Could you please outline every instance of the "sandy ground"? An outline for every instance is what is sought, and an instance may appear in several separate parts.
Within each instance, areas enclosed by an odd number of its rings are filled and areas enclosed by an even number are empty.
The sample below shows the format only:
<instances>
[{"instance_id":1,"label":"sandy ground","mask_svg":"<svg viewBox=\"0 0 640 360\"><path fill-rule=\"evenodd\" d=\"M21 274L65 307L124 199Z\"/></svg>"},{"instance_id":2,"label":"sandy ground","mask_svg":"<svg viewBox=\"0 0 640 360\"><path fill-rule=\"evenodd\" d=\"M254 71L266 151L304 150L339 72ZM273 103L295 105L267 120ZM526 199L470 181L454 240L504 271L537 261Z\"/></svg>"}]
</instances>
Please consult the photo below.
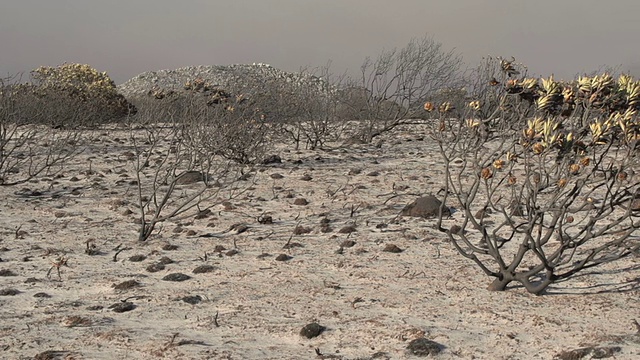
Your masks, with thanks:
<instances>
[{"instance_id":1,"label":"sandy ground","mask_svg":"<svg viewBox=\"0 0 640 360\"><path fill-rule=\"evenodd\" d=\"M490 281L471 261L462 257L433 226L436 221L405 217L390 223L417 195L435 192L441 187L440 167L434 146L418 129L401 129L383 139L382 146L358 145L332 151L279 151L284 163L267 166L255 175L253 188L225 205L217 205L209 217L169 221L145 243L138 242L132 166L122 154L131 150L128 143L111 140L127 136L111 132L95 135L91 147L64 170L59 178L45 178L17 186L0 188L0 291L0 358L5 359L317 359L395 359L416 358L405 350L411 340L423 336L442 345L441 359L551 359L563 351L589 346L619 346L615 359L640 359L640 338L632 320L640 318L640 258L629 258L552 286L546 296L535 296L518 287L502 293L485 290ZM315 339L301 337L300 329L313 321L327 328ZM162 271L150 272L147 268L164 258L172 260ZM190 279L180 282L162 280L170 273L189 274ZM62 256L69 260L59 276L51 264ZM110 305L132 303L130 311L116 312ZM246 223L246 232L226 231L235 223ZM272 215L273 224L259 224L259 215ZM310 228L310 232L291 236L297 225ZM382 251L389 243L401 248L399 253ZM338 230L352 224L357 231L346 234ZM193 273L201 265L210 265L209 272ZM459 220L459 212L447 221L448 227ZM308 205L294 205L296 198L306 198ZM409 195L391 198L393 189ZM279 254L291 256L287 261L276 261ZM328 218L330 230L320 225Z\"/></svg>"}]
</instances>

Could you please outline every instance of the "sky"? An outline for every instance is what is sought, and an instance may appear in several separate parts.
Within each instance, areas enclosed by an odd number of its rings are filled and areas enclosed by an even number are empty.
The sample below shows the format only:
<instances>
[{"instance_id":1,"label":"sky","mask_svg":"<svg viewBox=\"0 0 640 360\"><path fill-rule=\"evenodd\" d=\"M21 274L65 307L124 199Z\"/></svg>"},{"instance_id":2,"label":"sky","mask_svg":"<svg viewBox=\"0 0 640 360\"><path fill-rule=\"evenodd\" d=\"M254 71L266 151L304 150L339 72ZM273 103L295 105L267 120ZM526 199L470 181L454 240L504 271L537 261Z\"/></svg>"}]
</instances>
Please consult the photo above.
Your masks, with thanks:
<instances>
[{"instance_id":1,"label":"sky","mask_svg":"<svg viewBox=\"0 0 640 360\"><path fill-rule=\"evenodd\" d=\"M447 50L453 50L462 55L466 66L475 66L485 55L512 57L528 66L531 73L544 76L552 74L562 79L608 67L640 76L640 0L538 0L534 1L470 0L212 0L0 0L0 76L25 73L39 66L54 66L64 63L84 63L106 72L119 84L144 71L179 68L184 66L247 63L266 63L286 71L323 66L330 61L332 72L356 74L365 57L375 57L383 50L403 47L413 38L430 36Z\"/></svg>"}]
</instances>

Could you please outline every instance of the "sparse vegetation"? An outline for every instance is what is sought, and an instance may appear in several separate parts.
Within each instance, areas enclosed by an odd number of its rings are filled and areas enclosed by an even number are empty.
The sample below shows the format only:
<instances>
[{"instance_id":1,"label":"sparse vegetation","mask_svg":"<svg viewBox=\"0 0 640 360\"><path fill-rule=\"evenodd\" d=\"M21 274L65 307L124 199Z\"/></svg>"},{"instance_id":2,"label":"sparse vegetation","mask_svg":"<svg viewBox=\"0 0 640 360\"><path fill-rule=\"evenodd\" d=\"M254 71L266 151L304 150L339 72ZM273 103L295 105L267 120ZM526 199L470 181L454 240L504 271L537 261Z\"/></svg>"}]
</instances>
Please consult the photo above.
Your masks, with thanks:
<instances>
[{"instance_id":1,"label":"sparse vegetation","mask_svg":"<svg viewBox=\"0 0 640 360\"><path fill-rule=\"evenodd\" d=\"M325 342L330 354L315 348L316 358L381 358L436 355L470 357L486 343L501 342L502 349L538 343L539 356L567 358L631 353L638 345L638 334L625 335L625 321L637 306L640 211L640 120L640 82L628 76L592 75L567 82L529 76L526 67L512 59L488 58L460 85L457 73L460 58L426 37L363 65L360 85L333 78L328 67L300 76L216 82L199 76L174 82L148 78L174 88L152 88L124 101L106 74L78 65L39 69L33 84L21 86L5 81L0 96L0 174L3 223L0 230L2 316L9 321L1 328L0 347L11 356L30 350L38 357L93 356L108 343L113 354L137 358L152 356L234 358L271 356L274 351L295 349L297 358L312 354L312 342ZM82 350L41 351L58 348L56 331L81 331L75 327L90 327L82 336ZM493 280L489 290L525 289L515 296L489 294L477 286L482 277L475 265ZM611 318L591 334L571 325L575 317L600 312L583 327ZM62 96L60 112L48 121L40 104ZM283 74L267 67L238 66L238 73ZM586 296L554 296L536 300L531 296L566 290ZM263 340L274 336L296 340L266 347ZM25 299L30 299L30 311L16 311ZM482 339L478 346L465 342L471 335ZM36 101L29 108L20 102L30 97ZM184 338L174 328L189 328ZM472 321L472 328L457 325Z\"/></svg>"}]
</instances>

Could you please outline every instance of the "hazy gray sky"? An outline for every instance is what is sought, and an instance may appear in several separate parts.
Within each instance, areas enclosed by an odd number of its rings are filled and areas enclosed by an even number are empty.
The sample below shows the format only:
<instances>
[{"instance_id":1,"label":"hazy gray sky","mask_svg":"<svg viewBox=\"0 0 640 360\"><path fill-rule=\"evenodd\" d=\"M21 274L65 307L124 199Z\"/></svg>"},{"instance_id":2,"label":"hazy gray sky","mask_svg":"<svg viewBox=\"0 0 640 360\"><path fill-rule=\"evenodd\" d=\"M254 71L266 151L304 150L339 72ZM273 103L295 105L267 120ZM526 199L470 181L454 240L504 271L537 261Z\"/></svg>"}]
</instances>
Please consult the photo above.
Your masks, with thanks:
<instances>
[{"instance_id":1,"label":"hazy gray sky","mask_svg":"<svg viewBox=\"0 0 640 360\"><path fill-rule=\"evenodd\" d=\"M625 70L640 76L640 0L542 0L532 1L510 0L394 0L127 0L0 0L0 75L30 70L41 65L55 66L64 62L87 63L101 71L107 71L118 84L144 71L200 65L263 62L291 72L305 66L319 66L332 59L334 71L356 70L366 55L375 56L384 48L402 47L412 38L429 34L448 49L454 49L463 55L467 65L475 64L485 55L515 56L537 74L568 78L579 72L595 70L604 65L620 66Z\"/></svg>"}]
</instances>

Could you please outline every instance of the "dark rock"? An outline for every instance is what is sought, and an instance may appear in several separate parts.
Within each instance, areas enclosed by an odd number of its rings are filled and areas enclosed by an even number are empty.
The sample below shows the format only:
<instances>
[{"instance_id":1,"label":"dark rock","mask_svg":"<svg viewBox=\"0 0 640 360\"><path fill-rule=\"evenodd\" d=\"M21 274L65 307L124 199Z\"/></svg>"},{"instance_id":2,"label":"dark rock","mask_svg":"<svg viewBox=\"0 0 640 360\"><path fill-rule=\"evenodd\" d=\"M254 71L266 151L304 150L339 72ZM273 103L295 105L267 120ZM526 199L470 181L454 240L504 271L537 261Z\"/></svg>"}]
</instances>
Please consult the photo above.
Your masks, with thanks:
<instances>
[{"instance_id":1,"label":"dark rock","mask_svg":"<svg viewBox=\"0 0 640 360\"><path fill-rule=\"evenodd\" d=\"M300 235L305 234L312 232L312 230L310 227L306 227L301 225L294 227L293 233L296 235Z\"/></svg>"},{"instance_id":2,"label":"dark rock","mask_svg":"<svg viewBox=\"0 0 640 360\"><path fill-rule=\"evenodd\" d=\"M348 225L343 227L337 232L344 234L352 233L357 231L355 226L353 225Z\"/></svg>"},{"instance_id":3,"label":"dark rock","mask_svg":"<svg viewBox=\"0 0 640 360\"><path fill-rule=\"evenodd\" d=\"M204 180L205 179L204 175L200 172L196 171L188 171L178 176L175 180L175 184L178 185L187 185L196 183Z\"/></svg>"},{"instance_id":4,"label":"dark rock","mask_svg":"<svg viewBox=\"0 0 640 360\"><path fill-rule=\"evenodd\" d=\"M21 293L19 290L11 288L7 288L3 289L0 289L0 296L13 296L17 295Z\"/></svg>"},{"instance_id":5,"label":"dark rock","mask_svg":"<svg viewBox=\"0 0 640 360\"><path fill-rule=\"evenodd\" d=\"M129 258L129 261L134 262L140 262L145 260L147 256L139 254L141 255L134 255Z\"/></svg>"},{"instance_id":6,"label":"dark rock","mask_svg":"<svg viewBox=\"0 0 640 360\"><path fill-rule=\"evenodd\" d=\"M326 224L322 224L321 227L320 231L323 233L328 233L333 231L333 229L330 225Z\"/></svg>"},{"instance_id":7,"label":"dark rock","mask_svg":"<svg viewBox=\"0 0 640 360\"><path fill-rule=\"evenodd\" d=\"M288 255L284 254L280 254L274 259L277 261L287 261L291 259L292 259L292 257Z\"/></svg>"},{"instance_id":8,"label":"dark rock","mask_svg":"<svg viewBox=\"0 0 640 360\"><path fill-rule=\"evenodd\" d=\"M474 216L476 219L481 220L483 219L488 215L492 213L492 210L489 208L485 208L478 210Z\"/></svg>"},{"instance_id":9,"label":"dark rock","mask_svg":"<svg viewBox=\"0 0 640 360\"><path fill-rule=\"evenodd\" d=\"M461 226L457 225L452 225L450 229L450 232L453 234L461 234L462 230Z\"/></svg>"},{"instance_id":10,"label":"dark rock","mask_svg":"<svg viewBox=\"0 0 640 360\"><path fill-rule=\"evenodd\" d=\"M197 214L196 214L194 218L197 219L203 219L208 217L212 215L212 211L210 209L206 209L206 210L201 211Z\"/></svg>"},{"instance_id":11,"label":"dark rock","mask_svg":"<svg viewBox=\"0 0 640 360\"><path fill-rule=\"evenodd\" d=\"M433 195L427 195L417 199L413 202L405 207L402 211L402 215L405 216L429 218L437 217L439 213L442 202ZM443 209L443 216L449 216L451 213L449 208L445 206Z\"/></svg>"},{"instance_id":12,"label":"dark rock","mask_svg":"<svg viewBox=\"0 0 640 360\"><path fill-rule=\"evenodd\" d=\"M3 269L1 270L0 271L0 276L5 277L13 276L17 276L17 274L12 271L8 269Z\"/></svg>"},{"instance_id":13,"label":"dark rock","mask_svg":"<svg viewBox=\"0 0 640 360\"><path fill-rule=\"evenodd\" d=\"M260 224L273 224L273 220L272 216L268 215L261 215L257 219Z\"/></svg>"},{"instance_id":14,"label":"dark rock","mask_svg":"<svg viewBox=\"0 0 640 360\"><path fill-rule=\"evenodd\" d=\"M165 265L161 263L155 263L150 265L145 269L149 272L153 272L152 273L160 271L165 269Z\"/></svg>"},{"instance_id":15,"label":"dark rock","mask_svg":"<svg viewBox=\"0 0 640 360\"><path fill-rule=\"evenodd\" d=\"M271 164L278 164L282 163L282 160L280 156L275 154L273 155L267 156L262 162L262 164L266 165Z\"/></svg>"},{"instance_id":16,"label":"dark rock","mask_svg":"<svg viewBox=\"0 0 640 360\"><path fill-rule=\"evenodd\" d=\"M383 250L384 252L399 253L404 251L394 244L386 244Z\"/></svg>"},{"instance_id":17,"label":"dark rock","mask_svg":"<svg viewBox=\"0 0 640 360\"><path fill-rule=\"evenodd\" d=\"M418 338L413 340L407 345L407 349L410 354L423 357L431 355L435 355L441 352L441 345L433 341L429 340L425 338Z\"/></svg>"},{"instance_id":18,"label":"dark rock","mask_svg":"<svg viewBox=\"0 0 640 360\"><path fill-rule=\"evenodd\" d=\"M342 242L340 246L342 248L349 248L355 246L356 242L352 240L346 240Z\"/></svg>"},{"instance_id":19,"label":"dark rock","mask_svg":"<svg viewBox=\"0 0 640 360\"><path fill-rule=\"evenodd\" d=\"M308 204L308 201L306 199L302 198L296 198L294 201L294 205L299 205L303 206Z\"/></svg>"},{"instance_id":20,"label":"dark rock","mask_svg":"<svg viewBox=\"0 0 640 360\"><path fill-rule=\"evenodd\" d=\"M131 302L120 302L112 305L107 308L111 309L113 312L120 313L127 312L132 310L136 308L136 305Z\"/></svg>"},{"instance_id":21,"label":"dark rock","mask_svg":"<svg viewBox=\"0 0 640 360\"><path fill-rule=\"evenodd\" d=\"M127 290L132 288L141 286L140 282L136 280L128 280L112 286L115 290Z\"/></svg>"},{"instance_id":22,"label":"dark rock","mask_svg":"<svg viewBox=\"0 0 640 360\"><path fill-rule=\"evenodd\" d=\"M34 293L33 297L40 298L51 298L52 296L46 293L42 292L39 292L35 294Z\"/></svg>"},{"instance_id":23,"label":"dark rock","mask_svg":"<svg viewBox=\"0 0 640 360\"><path fill-rule=\"evenodd\" d=\"M287 249L300 248L305 246L300 243L296 242L289 242L283 246L283 249Z\"/></svg>"},{"instance_id":24,"label":"dark rock","mask_svg":"<svg viewBox=\"0 0 640 360\"><path fill-rule=\"evenodd\" d=\"M212 265L204 264L206 265L201 265L195 268L192 272L195 274L209 273L215 271L216 269L216 267Z\"/></svg>"},{"instance_id":25,"label":"dark rock","mask_svg":"<svg viewBox=\"0 0 640 360\"><path fill-rule=\"evenodd\" d=\"M203 298L199 295L194 295L196 296L185 296L179 299L180 300L187 303L194 305L198 304L198 303L202 302Z\"/></svg>"},{"instance_id":26,"label":"dark rock","mask_svg":"<svg viewBox=\"0 0 640 360\"><path fill-rule=\"evenodd\" d=\"M300 334L300 335L309 339L319 336L325 329L326 331L326 327L314 322L306 325L301 329Z\"/></svg>"},{"instance_id":27,"label":"dark rock","mask_svg":"<svg viewBox=\"0 0 640 360\"><path fill-rule=\"evenodd\" d=\"M179 282L185 281L191 279L191 277L185 274L181 273L172 273L163 277L162 280L168 281Z\"/></svg>"}]
</instances>

